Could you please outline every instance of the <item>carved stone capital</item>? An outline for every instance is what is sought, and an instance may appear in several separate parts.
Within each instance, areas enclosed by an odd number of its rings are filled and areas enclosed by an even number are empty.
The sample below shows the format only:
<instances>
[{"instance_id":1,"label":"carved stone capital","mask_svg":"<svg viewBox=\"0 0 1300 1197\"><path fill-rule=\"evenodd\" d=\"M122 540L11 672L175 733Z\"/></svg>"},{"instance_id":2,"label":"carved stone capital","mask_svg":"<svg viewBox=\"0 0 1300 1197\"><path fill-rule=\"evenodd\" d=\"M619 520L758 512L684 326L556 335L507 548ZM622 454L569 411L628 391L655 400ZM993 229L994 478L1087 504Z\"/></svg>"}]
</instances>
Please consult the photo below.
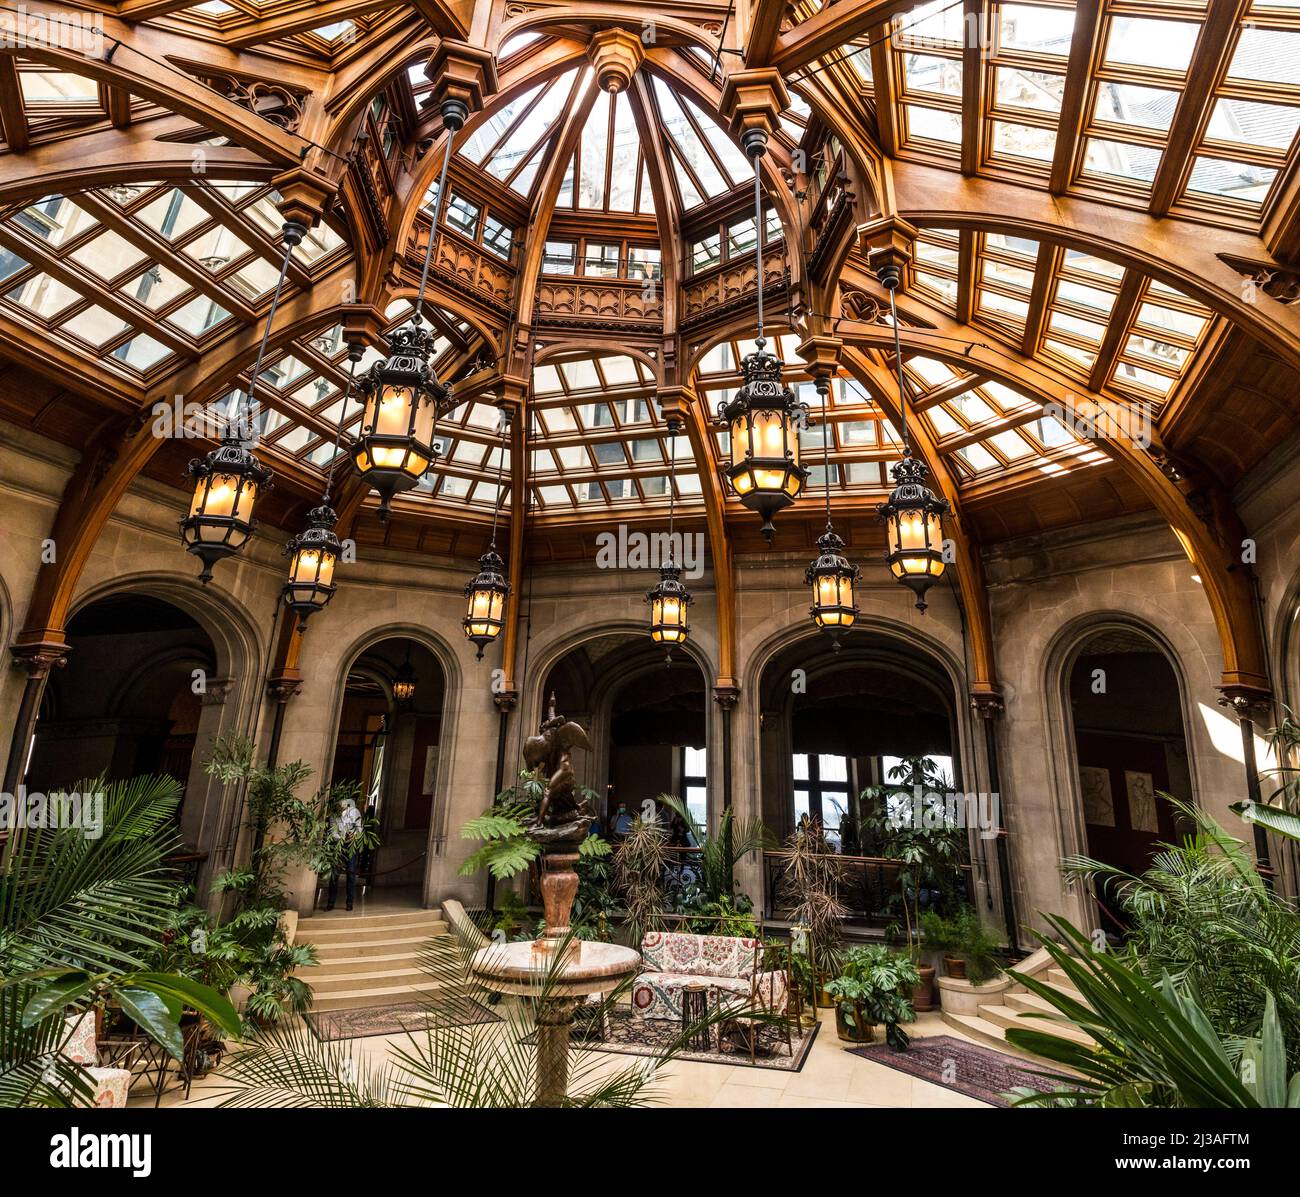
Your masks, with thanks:
<instances>
[{"instance_id":1,"label":"carved stone capital","mask_svg":"<svg viewBox=\"0 0 1300 1197\"><path fill-rule=\"evenodd\" d=\"M367 347L378 345L382 343L386 322L382 309L374 305L357 303L341 305L340 311L344 342L350 345L355 343Z\"/></svg>"},{"instance_id":2,"label":"carved stone capital","mask_svg":"<svg viewBox=\"0 0 1300 1197\"><path fill-rule=\"evenodd\" d=\"M501 713L509 713L516 709L519 697L518 691L512 687L493 694L493 703Z\"/></svg>"},{"instance_id":3,"label":"carved stone capital","mask_svg":"<svg viewBox=\"0 0 1300 1197\"><path fill-rule=\"evenodd\" d=\"M234 684L234 679L229 677L217 678L206 678L204 691L200 695L201 705L205 707L224 705Z\"/></svg>"},{"instance_id":4,"label":"carved stone capital","mask_svg":"<svg viewBox=\"0 0 1300 1197\"><path fill-rule=\"evenodd\" d=\"M1249 719L1255 721L1271 718L1272 710L1271 693L1263 687L1247 684L1234 683L1219 686L1220 696L1218 704L1232 710L1239 720Z\"/></svg>"},{"instance_id":5,"label":"carved stone capital","mask_svg":"<svg viewBox=\"0 0 1300 1197\"><path fill-rule=\"evenodd\" d=\"M13 658L13 665L24 670L29 678L40 679L47 677L52 668L65 668L71 648L66 644L53 641L36 641L10 645L10 652Z\"/></svg>"},{"instance_id":6,"label":"carved stone capital","mask_svg":"<svg viewBox=\"0 0 1300 1197\"><path fill-rule=\"evenodd\" d=\"M616 27L600 30L594 34L588 46L588 56L593 65L599 85L603 91L615 93L626 90L644 58L644 47L640 37L632 31Z\"/></svg>"},{"instance_id":7,"label":"carved stone capital","mask_svg":"<svg viewBox=\"0 0 1300 1197\"><path fill-rule=\"evenodd\" d=\"M438 109L447 100L459 101L471 112L480 110L483 106L485 98L498 91L498 78L495 58L489 50L468 43L445 39L439 43L425 67L425 74L433 84L433 106Z\"/></svg>"},{"instance_id":8,"label":"carved stone capital","mask_svg":"<svg viewBox=\"0 0 1300 1197\"><path fill-rule=\"evenodd\" d=\"M980 718L988 720L999 718L1003 715L1005 707L1001 692L993 689L971 690L969 697L971 710Z\"/></svg>"},{"instance_id":9,"label":"carved stone capital","mask_svg":"<svg viewBox=\"0 0 1300 1197\"><path fill-rule=\"evenodd\" d=\"M755 68L730 72L725 82L719 104L720 115L727 121L731 133L744 146L748 137L760 133L767 138L774 136L779 126L780 113L790 106L790 96L780 72L772 68Z\"/></svg>"},{"instance_id":10,"label":"carved stone capital","mask_svg":"<svg viewBox=\"0 0 1300 1197\"><path fill-rule=\"evenodd\" d=\"M869 266L873 273L885 266L892 266L900 270L911 260L913 243L918 234L917 228L899 216L883 216L858 227L858 237L860 250L867 258Z\"/></svg>"},{"instance_id":11,"label":"carved stone capital","mask_svg":"<svg viewBox=\"0 0 1300 1197\"><path fill-rule=\"evenodd\" d=\"M693 394L690 388L682 386L667 386L659 389L657 396L661 415L666 424L671 425L675 423L681 427L685 426L690 406L693 400Z\"/></svg>"},{"instance_id":12,"label":"carved stone capital","mask_svg":"<svg viewBox=\"0 0 1300 1197\"><path fill-rule=\"evenodd\" d=\"M302 687L302 679L296 670L292 671L287 670L267 680L267 694L278 703L286 703L300 692Z\"/></svg>"},{"instance_id":13,"label":"carved stone capital","mask_svg":"<svg viewBox=\"0 0 1300 1197\"><path fill-rule=\"evenodd\" d=\"M713 689L713 699L723 711L731 712L737 705L740 695L739 687L732 681L718 683Z\"/></svg>"}]
</instances>

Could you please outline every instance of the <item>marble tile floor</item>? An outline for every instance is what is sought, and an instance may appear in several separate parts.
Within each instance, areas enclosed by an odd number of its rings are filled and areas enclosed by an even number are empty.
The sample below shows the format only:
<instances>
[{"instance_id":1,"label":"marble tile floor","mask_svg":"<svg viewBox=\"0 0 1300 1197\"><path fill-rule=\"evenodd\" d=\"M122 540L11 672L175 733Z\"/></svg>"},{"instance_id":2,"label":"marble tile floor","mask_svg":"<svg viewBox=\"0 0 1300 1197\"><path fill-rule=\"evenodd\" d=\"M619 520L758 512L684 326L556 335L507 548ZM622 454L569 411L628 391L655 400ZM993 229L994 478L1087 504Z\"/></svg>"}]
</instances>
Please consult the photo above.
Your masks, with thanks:
<instances>
[{"instance_id":1,"label":"marble tile floor","mask_svg":"<svg viewBox=\"0 0 1300 1197\"><path fill-rule=\"evenodd\" d=\"M669 1065L659 1079L657 1106L707 1108L879 1107L926 1108L955 1107L990 1108L985 1103L853 1055L836 1035L832 1011L819 1011L821 1027L801 1073L683 1061ZM196 1081L186 1103L179 1088L163 1096L162 1107L203 1108L217 1104L220 1074ZM938 1011L921 1014L908 1031L915 1036L936 1035L963 1037L941 1020ZM404 1036L379 1036L358 1041L360 1050L368 1059L386 1055L393 1044L403 1042ZM596 1055L597 1068L617 1069L635 1061L635 1056ZM151 1106L153 1098L142 1095L131 1100L130 1105Z\"/></svg>"}]
</instances>

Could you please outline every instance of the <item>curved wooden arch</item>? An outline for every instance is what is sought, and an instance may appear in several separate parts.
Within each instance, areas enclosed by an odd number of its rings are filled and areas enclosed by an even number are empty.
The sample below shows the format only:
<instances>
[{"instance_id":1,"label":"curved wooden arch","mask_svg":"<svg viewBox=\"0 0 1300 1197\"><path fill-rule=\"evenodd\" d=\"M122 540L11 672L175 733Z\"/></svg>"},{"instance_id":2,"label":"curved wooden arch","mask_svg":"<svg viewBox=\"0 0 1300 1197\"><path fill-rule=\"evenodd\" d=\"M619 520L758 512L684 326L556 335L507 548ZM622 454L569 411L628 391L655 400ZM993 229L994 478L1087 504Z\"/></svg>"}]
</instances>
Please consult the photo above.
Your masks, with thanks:
<instances>
[{"instance_id":1,"label":"curved wooden arch","mask_svg":"<svg viewBox=\"0 0 1300 1197\"><path fill-rule=\"evenodd\" d=\"M491 46L494 54L512 37L525 32L552 32L566 37L576 25L592 33L604 28L622 27L639 31L644 25L644 17L596 3L577 3L523 13L504 22L497 31ZM663 32L670 33L684 42L712 51L713 47L706 39L704 30L679 18L655 14L653 18L657 37Z\"/></svg>"},{"instance_id":2,"label":"curved wooden arch","mask_svg":"<svg viewBox=\"0 0 1300 1197\"><path fill-rule=\"evenodd\" d=\"M536 349L533 356L534 366L549 359L568 353L579 353L594 358L606 356L625 356L632 357L648 367L654 372L657 386L663 383L663 365L643 349L630 345L620 345L572 341L565 341L546 344Z\"/></svg>"},{"instance_id":3,"label":"curved wooden arch","mask_svg":"<svg viewBox=\"0 0 1300 1197\"><path fill-rule=\"evenodd\" d=\"M996 669L996 653L980 544L965 525L957 483L922 423L914 419L908 429L915 453L929 467L936 490L952 504L953 517L947 524L956 548L954 564L960 592L965 609L971 656L971 694L997 696L1000 692ZM843 366L872 396L896 429L902 424L894 377L853 347L846 345L842 357Z\"/></svg>"},{"instance_id":4,"label":"curved wooden arch","mask_svg":"<svg viewBox=\"0 0 1300 1197\"><path fill-rule=\"evenodd\" d=\"M1294 306L1248 299L1241 275L1217 256L1230 251L1251 260L1270 262L1273 257L1258 238L1215 228L1211 236L1200 226L1076 199L1065 198L986 180L964 180L940 171L905 163L893 165L899 214L915 226L1001 232L1091 252L1173 287L1234 322L1284 358L1293 368L1300 369L1300 310ZM951 206L966 195L970 206ZM924 186L909 185L909 180L924 179ZM942 191L933 175L944 175Z\"/></svg>"},{"instance_id":5,"label":"curved wooden arch","mask_svg":"<svg viewBox=\"0 0 1300 1197\"><path fill-rule=\"evenodd\" d=\"M1223 685L1267 693L1269 689L1267 658L1259 631L1251 581L1217 531L1201 521L1177 486L1164 474L1156 460L1133 441L1117 438L1098 439L1098 446L1118 463L1146 495L1177 536L1201 576L1216 625L1224 661ZM1027 362L1006 350L971 344L964 352L957 341L934 331L904 326L899 335L905 352L932 357L966 371L974 369L1009 386L1043 404L1094 402L1113 427L1125 427L1126 415L1106 396L1082 393L1072 385L1045 383L1041 369L1026 370ZM893 348L893 328L845 321L836 332L845 342L866 348Z\"/></svg>"}]
</instances>

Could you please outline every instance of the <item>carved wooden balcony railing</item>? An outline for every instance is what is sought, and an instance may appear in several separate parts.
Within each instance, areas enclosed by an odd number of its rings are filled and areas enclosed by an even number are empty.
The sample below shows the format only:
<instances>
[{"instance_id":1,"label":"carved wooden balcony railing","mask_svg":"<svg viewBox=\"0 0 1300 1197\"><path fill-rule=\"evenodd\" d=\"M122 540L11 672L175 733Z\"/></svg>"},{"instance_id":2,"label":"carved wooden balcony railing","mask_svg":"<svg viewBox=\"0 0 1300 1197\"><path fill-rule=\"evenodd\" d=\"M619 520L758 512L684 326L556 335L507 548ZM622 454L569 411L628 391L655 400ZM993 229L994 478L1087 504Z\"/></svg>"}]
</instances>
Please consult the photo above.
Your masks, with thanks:
<instances>
[{"instance_id":1,"label":"carved wooden balcony railing","mask_svg":"<svg viewBox=\"0 0 1300 1197\"><path fill-rule=\"evenodd\" d=\"M536 324L551 327L574 325L610 330L631 329L641 331L661 324L663 317L662 293L658 284L648 285L647 280L543 278L538 287L536 307Z\"/></svg>"},{"instance_id":2,"label":"carved wooden balcony railing","mask_svg":"<svg viewBox=\"0 0 1300 1197\"><path fill-rule=\"evenodd\" d=\"M683 330L696 328L707 323L729 318L754 302L756 269L753 258L747 256L742 260L730 262L687 281L682 290L681 323ZM782 247L764 254L764 295L766 305L783 299L789 287L789 276Z\"/></svg>"}]
</instances>

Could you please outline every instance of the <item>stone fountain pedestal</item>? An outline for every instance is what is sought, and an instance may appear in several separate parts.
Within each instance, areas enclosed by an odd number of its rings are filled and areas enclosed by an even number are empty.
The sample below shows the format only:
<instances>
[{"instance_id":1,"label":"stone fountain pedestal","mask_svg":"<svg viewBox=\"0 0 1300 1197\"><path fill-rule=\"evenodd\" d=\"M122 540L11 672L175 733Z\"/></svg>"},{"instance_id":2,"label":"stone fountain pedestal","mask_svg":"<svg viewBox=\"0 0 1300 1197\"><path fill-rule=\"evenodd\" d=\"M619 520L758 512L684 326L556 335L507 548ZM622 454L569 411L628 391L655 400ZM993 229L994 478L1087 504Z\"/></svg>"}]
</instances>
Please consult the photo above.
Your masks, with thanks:
<instances>
[{"instance_id":1,"label":"stone fountain pedestal","mask_svg":"<svg viewBox=\"0 0 1300 1197\"><path fill-rule=\"evenodd\" d=\"M578 1007L592 994L607 995L638 970L642 958L636 950L612 944L570 940L557 967L554 950L543 941L493 944L476 952L470 964L475 978L487 988L507 994L537 998L546 987L546 996L539 1004L537 1016L538 1064L535 1092L537 1106L559 1107L567 1094L569 1033Z\"/></svg>"}]
</instances>

